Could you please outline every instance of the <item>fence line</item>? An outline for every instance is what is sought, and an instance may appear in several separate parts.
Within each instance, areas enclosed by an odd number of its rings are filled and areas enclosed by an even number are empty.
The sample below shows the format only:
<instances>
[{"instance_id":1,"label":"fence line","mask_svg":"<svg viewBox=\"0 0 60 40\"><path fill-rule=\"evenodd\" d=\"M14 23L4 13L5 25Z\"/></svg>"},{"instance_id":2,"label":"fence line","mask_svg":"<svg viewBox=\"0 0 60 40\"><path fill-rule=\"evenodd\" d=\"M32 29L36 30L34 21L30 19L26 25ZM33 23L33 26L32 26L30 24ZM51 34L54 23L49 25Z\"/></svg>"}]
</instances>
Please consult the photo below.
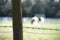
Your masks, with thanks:
<instances>
[{"instance_id":1,"label":"fence line","mask_svg":"<svg viewBox=\"0 0 60 40\"><path fill-rule=\"evenodd\" d=\"M29 27L23 27L29 29L33 29L44 30L49 30L60 31L60 29L56 29L46 28L41 28ZM59 35L60 37L60 34L48 33L42 33L34 32L22 31L26 33L37 34L49 35Z\"/></svg>"},{"instance_id":2,"label":"fence line","mask_svg":"<svg viewBox=\"0 0 60 40\"><path fill-rule=\"evenodd\" d=\"M51 30L60 31L60 29L56 29L46 28L41 28L29 27L25 27L23 28L31 29L35 29L46 30Z\"/></svg>"},{"instance_id":3,"label":"fence line","mask_svg":"<svg viewBox=\"0 0 60 40\"><path fill-rule=\"evenodd\" d=\"M60 31L60 29L55 29L45 28L41 28L29 27L24 27L22 28L33 29L45 30L51 30ZM48 33L42 33L34 32L22 31L26 33L37 34L49 35L60 35L60 34ZM14 31L10 31L8 32L0 32L1 33L9 33ZM1 27L13 27L11 26L0 26Z\"/></svg>"},{"instance_id":4,"label":"fence line","mask_svg":"<svg viewBox=\"0 0 60 40\"><path fill-rule=\"evenodd\" d=\"M29 27L24 27L22 28L33 29L45 30L51 30L60 31L60 29L56 29L46 28L41 28ZM1 27L13 27L11 26L0 26Z\"/></svg>"}]
</instances>

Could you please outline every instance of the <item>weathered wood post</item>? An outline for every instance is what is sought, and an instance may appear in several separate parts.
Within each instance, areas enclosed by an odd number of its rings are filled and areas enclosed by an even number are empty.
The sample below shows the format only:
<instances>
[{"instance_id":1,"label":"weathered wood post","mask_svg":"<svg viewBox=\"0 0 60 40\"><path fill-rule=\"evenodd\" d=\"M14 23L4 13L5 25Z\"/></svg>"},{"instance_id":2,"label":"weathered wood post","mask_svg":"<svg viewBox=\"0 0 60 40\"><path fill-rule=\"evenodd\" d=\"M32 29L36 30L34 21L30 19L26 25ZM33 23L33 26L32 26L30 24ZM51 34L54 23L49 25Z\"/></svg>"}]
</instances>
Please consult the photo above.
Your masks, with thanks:
<instances>
[{"instance_id":1,"label":"weathered wood post","mask_svg":"<svg viewBox=\"0 0 60 40\"><path fill-rule=\"evenodd\" d=\"M22 17L21 4L21 0L12 0L12 10L13 16L12 14L13 18L13 40L23 40L22 27Z\"/></svg>"}]
</instances>

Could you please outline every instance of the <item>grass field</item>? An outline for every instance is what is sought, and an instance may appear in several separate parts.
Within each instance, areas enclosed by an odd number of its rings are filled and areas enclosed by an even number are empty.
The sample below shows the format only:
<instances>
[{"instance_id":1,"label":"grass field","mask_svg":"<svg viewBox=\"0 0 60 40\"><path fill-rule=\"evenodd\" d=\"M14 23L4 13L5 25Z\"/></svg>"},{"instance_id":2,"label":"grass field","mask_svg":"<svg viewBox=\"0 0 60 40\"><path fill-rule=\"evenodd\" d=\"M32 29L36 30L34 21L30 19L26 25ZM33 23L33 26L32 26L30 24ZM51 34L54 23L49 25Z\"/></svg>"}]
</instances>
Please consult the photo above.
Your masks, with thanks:
<instances>
[{"instance_id":1,"label":"grass field","mask_svg":"<svg viewBox=\"0 0 60 40\"><path fill-rule=\"evenodd\" d=\"M27 22L25 23L23 23L23 32L24 30L23 35L23 40L60 40L60 23L54 22L45 22L42 26L41 24L33 25ZM40 29L39 30L39 28L40 28Z\"/></svg>"},{"instance_id":2,"label":"grass field","mask_svg":"<svg viewBox=\"0 0 60 40\"><path fill-rule=\"evenodd\" d=\"M0 27L0 40L13 40L13 34L12 27Z\"/></svg>"},{"instance_id":3,"label":"grass field","mask_svg":"<svg viewBox=\"0 0 60 40\"><path fill-rule=\"evenodd\" d=\"M0 20L0 40L13 40L13 27L10 27L8 26L12 26L12 20L7 21L5 20ZM7 26L7 27L6 28L6 26Z\"/></svg>"},{"instance_id":4,"label":"grass field","mask_svg":"<svg viewBox=\"0 0 60 40\"><path fill-rule=\"evenodd\" d=\"M36 25L29 24L31 23L29 22L23 22L23 40L60 40L60 23L54 22L45 22L42 26L40 23ZM13 40L13 28L11 27L0 27L0 40ZM5 26L6 25L8 24L10 24L7 26L10 26L11 21L9 21L6 23L7 24L1 22L1 24L0 25ZM5 25L2 25L4 24L5 24Z\"/></svg>"}]
</instances>

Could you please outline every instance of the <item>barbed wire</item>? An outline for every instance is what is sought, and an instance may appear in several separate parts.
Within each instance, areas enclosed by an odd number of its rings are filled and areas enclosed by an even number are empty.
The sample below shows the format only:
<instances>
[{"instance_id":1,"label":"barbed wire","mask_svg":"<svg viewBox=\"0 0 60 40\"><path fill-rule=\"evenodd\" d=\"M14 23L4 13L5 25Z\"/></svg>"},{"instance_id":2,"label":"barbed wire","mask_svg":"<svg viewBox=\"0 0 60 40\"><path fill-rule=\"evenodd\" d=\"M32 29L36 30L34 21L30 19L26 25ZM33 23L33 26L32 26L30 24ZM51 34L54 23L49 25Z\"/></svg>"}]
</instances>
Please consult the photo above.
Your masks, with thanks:
<instances>
[{"instance_id":1,"label":"barbed wire","mask_svg":"<svg viewBox=\"0 0 60 40\"><path fill-rule=\"evenodd\" d=\"M11 26L0 26L1 27L13 27Z\"/></svg>"},{"instance_id":2,"label":"barbed wire","mask_svg":"<svg viewBox=\"0 0 60 40\"><path fill-rule=\"evenodd\" d=\"M44 30L49 30L60 31L60 29L56 29L46 28L42 28L30 27L23 27L29 29L33 29ZM49 35L60 35L60 34L48 33L44 33L34 32L24 31L22 31L26 33L37 34Z\"/></svg>"},{"instance_id":3,"label":"barbed wire","mask_svg":"<svg viewBox=\"0 0 60 40\"><path fill-rule=\"evenodd\" d=\"M60 29L56 29L46 28L42 28L30 27L24 27L22 28L33 29L44 30L51 30L60 31ZM31 32L27 31L22 31L26 33L37 34L49 35L60 35L60 34L52 33L45 33L33 32L29 31ZM1 33L9 33L14 31L10 31L8 32L0 32ZM11 26L0 26L1 27L13 27Z\"/></svg>"},{"instance_id":4,"label":"barbed wire","mask_svg":"<svg viewBox=\"0 0 60 40\"><path fill-rule=\"evenodd\" d=\"M51 30L60 31L60 29L56 29L48 28L41 28L29 27L23 27L29 29L34 29L45 30Z\"/></svg>"},{"instance_id":5,"label":"barbed wire","mask_svg":"<svg viewBox=\"0 0 60 40\"><path fill-rule=\"evenodd\" d=\"M24 27L22 28L33 29L44 30L51 30L60 31L60 29L56 29L48 28L41 28L37 27L39 28L33 27ZM0 26L1 27L13 27L11 26Z\"/></svg>"}]
</instances>

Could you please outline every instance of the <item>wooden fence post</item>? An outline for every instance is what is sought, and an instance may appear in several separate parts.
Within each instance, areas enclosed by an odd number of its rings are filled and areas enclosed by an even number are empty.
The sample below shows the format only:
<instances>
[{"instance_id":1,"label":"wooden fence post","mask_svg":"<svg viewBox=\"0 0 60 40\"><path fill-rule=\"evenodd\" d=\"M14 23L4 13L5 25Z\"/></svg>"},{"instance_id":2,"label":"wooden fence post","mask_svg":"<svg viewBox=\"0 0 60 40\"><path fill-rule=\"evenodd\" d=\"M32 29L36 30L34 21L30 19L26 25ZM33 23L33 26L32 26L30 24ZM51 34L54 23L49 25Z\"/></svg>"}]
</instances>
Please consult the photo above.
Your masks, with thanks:
<instances>
[{"instance_id":1,"label":"wooden fence post","mask_svg":"<svg viewBox=\"0 0 60 40\"><path fill-rule=\"evenodd\" d=\"M12 11L13 15L12 13L13 21L13 40L23 40L23 34L22 31L23 33L22 28L22 17L21 4L21 0L12 0Z\"/></svg>"}]
</instances>

